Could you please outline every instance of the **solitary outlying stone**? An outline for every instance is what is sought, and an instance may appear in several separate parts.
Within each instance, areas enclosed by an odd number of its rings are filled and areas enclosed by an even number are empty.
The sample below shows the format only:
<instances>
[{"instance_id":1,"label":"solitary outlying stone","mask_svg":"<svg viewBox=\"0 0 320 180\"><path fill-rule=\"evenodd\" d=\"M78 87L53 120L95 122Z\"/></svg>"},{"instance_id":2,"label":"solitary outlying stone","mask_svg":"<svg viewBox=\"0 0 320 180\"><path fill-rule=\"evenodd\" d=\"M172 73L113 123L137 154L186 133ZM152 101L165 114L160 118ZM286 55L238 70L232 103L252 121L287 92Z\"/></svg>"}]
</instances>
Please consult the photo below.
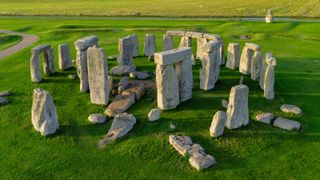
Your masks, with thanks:
<instances>
[{"instance_id":1,"label":"solitary outlying stone","mask_svg":"<svg viewBox=\"0 0 320 180\"><path fill-rule=\"evenodd\" d=\"M55 133L59 126L58 119L58 114L57 116L55 105L51 96L50 93L44 90L39 89L35 89L33 92L32 114L32 123L33 125L35 130L40 132L42 136L46 136Z\"/></svg>"},{"instance_id":2,"label":"solitary outlying stone","mask_svg":"<svg viewBox=\"0 0 320 180\"><path fill-rule=\"evenodd\" d=\"M89 122L90 122L94 124L99 123L104 123L106 120L106 116L102 114L91 114L88 118Z\"/></svg>"},{"instance_id":3,"label":"solitary outlying stone","mask_svg":"<svg viewBox=\"0 0 320 180\"><path fill-rule=\"evenodd\" d=\"M153 109L148 113L148 117L149 121L155 121L160 119L160 115L161 113L160 109L156 108L154 109Z\"/></svg>"},{"instance_id":4,"label":"solitary outlying stone","mask_svg":"<svg viewBox=\"0 0 320 180\"><path fill-rule=\"evenodd\" d=\"M222 135L224 131L224 128L227 117L226 113L223 111L219 111L214 115L210 128L210 136L213 137L217 137Z\"/></svg>"},{"instance_id":5,"label":"solitary outlying stone","mask_svg":"<svg viewBox=\"0 0 320 180\"><path fill-rule=\"evenodd\" d=\"M191 138L187 136L180 136L170 135L169 138L169 142L179 153L180 154L183 156L191 150L193 142L192 144L192 142Z\"/></svg>"},{"instance_id":6,"label":"solitary outlying stone","mask_svg":"<svg viewBox=\"0 0 320 180\"><path fill-rule=\"evenodd\" d=\"M272 120L274 120L275 116L271 113L261 113L257 115L256 116L256 120L260 122L266 123L267 124L271 124Z\"/></svg>"},{"instance_id":7,"label":"solitary outlying stone","mask_svg":"<svg viewBox=\"0 0 320 180\"><path fill-rule=\"evenodd\" d=\"M121 114L116 115L113 120L111 127L109 130L107 134L103 139L98 142L97 146L99 147L103 147L107 144L118 138L119 138L127 134L133 127L136 122L136 119L134 115L125 113L121 113Z\"/></svg>"},{"instance_id":8,"label":"solitary outlying stone","mask_svg":"<svg viewBox=\"0 0 320 180\"><path fill-rule=\"evenodd\" d=\"M300 128L300 123L296 121L291 120L280 117L278 117L274 122L274 124L273 125L280 128L287 130L299 130Z\"/></svg>"},{"instance_id":9,"label":"solitary outlying stone","mask_svg":"<svg viewBox=\"0 0 320 180\"><path fill-rule=\"evenodd\" d=\"M302 111L298 106L289 104L284 104L280 106L281 111L282 111L286 113L292 113L297 115L301 115L302 113Z\"/></svg>"},{"instance_id":10,"label":"solitary outlying stone","mask_svg":"<svg viewBox=\"0 0 320 180\"><path fill-rule=\"evenodd\" d=\"M105 114L109 116L110 117L114 117L118 114L125 112L128 109L134 104L135 100L135 95L131 94L127 95L117 95L113 100L111 104L110 104L105 112Z\"/></svg>"}]
</instances>

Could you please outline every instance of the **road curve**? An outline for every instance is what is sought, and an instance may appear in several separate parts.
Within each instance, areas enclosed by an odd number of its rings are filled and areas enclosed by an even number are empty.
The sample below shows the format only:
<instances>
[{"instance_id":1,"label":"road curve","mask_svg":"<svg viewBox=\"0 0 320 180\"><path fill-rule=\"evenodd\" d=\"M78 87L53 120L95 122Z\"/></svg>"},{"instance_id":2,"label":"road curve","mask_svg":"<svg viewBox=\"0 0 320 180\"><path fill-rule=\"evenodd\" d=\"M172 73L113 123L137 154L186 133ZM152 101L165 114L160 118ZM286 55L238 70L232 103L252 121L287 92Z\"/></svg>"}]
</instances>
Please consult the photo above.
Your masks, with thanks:
<instances>
[{"instance_id":1,"label":"road curve","mask_svg":"<svg viewBox=\"0 0 320 180\"><path fill-rule=\"evenodd\" d=\"M8 30L0 30L0 33L2 33L10 35L18 35L22 37L22 41L4 50L0 51L0 60L19 51L31 45L38 40L38 37L34 35L26 34L12 31Z\"/></svg>"}]
</instances>

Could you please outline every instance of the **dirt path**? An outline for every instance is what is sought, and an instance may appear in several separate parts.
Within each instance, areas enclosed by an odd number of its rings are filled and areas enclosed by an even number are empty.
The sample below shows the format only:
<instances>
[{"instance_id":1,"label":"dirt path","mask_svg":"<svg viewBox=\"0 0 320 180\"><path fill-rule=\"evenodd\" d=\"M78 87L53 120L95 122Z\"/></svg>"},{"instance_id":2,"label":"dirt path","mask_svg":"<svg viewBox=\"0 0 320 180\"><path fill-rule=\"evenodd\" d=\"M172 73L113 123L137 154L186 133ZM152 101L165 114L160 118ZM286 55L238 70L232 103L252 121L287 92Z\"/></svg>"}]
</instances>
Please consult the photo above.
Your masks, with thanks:
<instances>
[{"instance_id":1,"label":"dirt path","mask_svg":"<svg viewBox=\"0 0 320 180\"><path fill-rule=\"evenodd\" d=\"M4 50L0 51L0 60L21 50L31 45L38 40L38 37L34 35L25 34L17 32L15 32L8 30L0 30L0 33L2 33L10 35L18 35L22 37L22 41Z\"/></svg>"}]
</instances>

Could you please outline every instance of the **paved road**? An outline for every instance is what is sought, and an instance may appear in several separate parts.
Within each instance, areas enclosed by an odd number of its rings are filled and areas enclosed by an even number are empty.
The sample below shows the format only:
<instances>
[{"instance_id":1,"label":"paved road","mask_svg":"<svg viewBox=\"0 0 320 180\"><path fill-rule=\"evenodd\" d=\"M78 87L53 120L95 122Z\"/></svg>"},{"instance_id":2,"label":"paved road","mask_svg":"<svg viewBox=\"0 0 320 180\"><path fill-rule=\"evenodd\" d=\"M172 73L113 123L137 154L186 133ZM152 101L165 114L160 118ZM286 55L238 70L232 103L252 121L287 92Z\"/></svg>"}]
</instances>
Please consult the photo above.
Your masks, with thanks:
<instances>
[{"instance_id":1,"label":"paved road","mask_svg":"<svg viewBox=\"0 0 320 180\"><path fill-rule=\"evenodd\" d=\"M21 50L31 45L38 40L38 37L34 35L25 34L8 30L0 30L0 33L2 33L10 35L17 35L22 36L22 41L4 50L0 51L0 60Z\"/></svg>"}]
</instances>

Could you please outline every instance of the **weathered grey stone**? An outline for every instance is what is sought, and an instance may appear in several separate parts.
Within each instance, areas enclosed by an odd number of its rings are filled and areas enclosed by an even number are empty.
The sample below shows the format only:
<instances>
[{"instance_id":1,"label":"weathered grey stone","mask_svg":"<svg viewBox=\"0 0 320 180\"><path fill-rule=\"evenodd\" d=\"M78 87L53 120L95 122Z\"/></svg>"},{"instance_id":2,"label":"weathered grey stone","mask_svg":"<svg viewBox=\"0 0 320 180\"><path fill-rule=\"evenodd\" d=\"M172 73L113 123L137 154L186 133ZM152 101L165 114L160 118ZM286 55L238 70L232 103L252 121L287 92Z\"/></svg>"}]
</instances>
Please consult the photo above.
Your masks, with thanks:
<instances>
[{"instance_id":1,"label":"weathered grey stone","mask_svg":"<svg viewBox=\"0 0 320 180\"><path fill-rule=\"evenodd\" d=\"M50 48L48 48L44 49L44 58L45 56L43 63L44 75L49 76L54 74L55 73L54 58L54 51L52 47L50 45Z\"/></svg>"},{"instance_id":2,"label":"weathered grey stone","mask_svg":"<svg viewBox=\"0 0 320 180\"><path fill-rule=\"evenodd\" d=\"M127 110L134 104L135 100L135 95L131 94L127 95L117 95L113 100L109 106L108 105L106 112L105 110L105 114L109 116L109 117L113 117L117 115L118 114L125 112Z\"/></svg>"},{"instance_id":3,"label":"weathered grey stone","mask_svg":"<svg viewBox=\"0 0 320 180\"><path fill-rule=\"evenodd\" d=\"M121 113L121 114L116 115L113 120L111 127L108 132L106 136L101 140L98 142L97 146L101 148L105 146L107 144L118 138L119 138L125 135L132 129L136 122L136 119L134 115L125 113Z\"/></svg>"},{"instance_id":4,"label":"weathered grey stone","mask_svg":"<svg viewBox=\"0 0 320 180\"><path fill-rule=\"evenodd\" d=\"M92 124L103 123L106 121L106 116L102 114L91 114L88 118L89 122L94 123Z\"/></svg>"},{"instance_id":5,"label":"weathered grey stone","mask_svg":"<svg viewBox=\"0 0 320 180\"><path fill-rule=\"evenodd\" d=\"M298 106L290 104L284 104L280 106L281 111L282 111L286 113L292 113L297 115L301 115L302 113L302 111Z\"/></svg>"},{"instance_id":6,"label":"weathered grey stone","mask_svg":"<svg viewBox=\"0 0 320 180\"><path fill-rule=\"evenodd\" d=\"M145 94L145 90L144 83L133 83L129 85L129 87L122 92L122 95L128 95L133 94L135 96L135 100L137 101L141 99L144 95Z\"/></svg>"},{"instance_id":7,"label":"weathered grey stone","mask_svg":"<svg viewBox=\"0 0 320 180\"><path fill-rule=\"evenodd\" d=\"M167 35L176 36L184 36L186 32L184 31L179 31L171 30L166 32Z\"/></svg>"},{"instance_id":8,"label":"weathered grey stone","mask_svg":"<svg viewBox=\"0 0 320 180\"><path fill-rule=\"evenodd\" d=\"M154 55L155 63L161 65L170 65L179 62L183 60L188 60L191 58L192 54L192 49L189 47L185 47L187 48L183 48L175 49L163 52L155 53Z\"/></svg>"},{"instance_id":9,"label":"weathered grey stone","mask_svg":"<svg viewBox=\"0 0 320 180\"><path fill-rule=\"evenodd\" d=\"M222 41L218 41L220 42L219 55L220 59L219 57L220 61L219 60L220 64L220 65L224 65L225 63L224 48L224 42Z\"/></svg>"},{"instance_id":10,"label":"weathered grey stone","mask_svg":"<svg viewBox=\"0 0 320 180\"><path fill-rule=\"evenodd\" d=\"M70 50L68 44L62 44L58 46L58 53L59 61L58 59L59 69L64 70L72 67L72 63L70 55Z\"/></svg>"},{"instance_id":11,"label":"weathered grey stone","mask_svg":"<svg viewBox=\"0 0 320 180\"><path fill-rule=\"evenodd\" d=\"M176 126L174 124L170 124L169 128L170 126L170 129L175 130L176 130Z\"/></svg>"},{"instance_id":12,"label":"weathered grey stone","mask_svg":"<svg viewBox=\"0 0 320 180\"><path fill-rule=\"evenodd\" d=\"M157 64L156 71L156 76L157 96L157 100L158 108L162 109L163 110L172 109L176 107L179 103L179 82L175 71L173 67L173 65L165 65L167 66Z\"/></svg>"},{"instance_id":13,"label":"weathered grey stone","mask_svg":"<svg viewBox=\"0 0 320 180\"><path fill-rule=\"evenodd\" d=\"M87 51L77 51L76 58L76 64L78 77L80 78L80 91L83 92L87 92L89 89L88 75L87 62Z\"/></svg>"},{"instance_id":14,"label":"weathered grey stone","mask_svg":"<svg viewBox=\"0 0 320 180\"><path fill-rule=\"evenodd\" d=\"M108 89L109 95L111 95L113 88L113 76L108 75Z\"/></svg>"},{"instance_id":15,"label":"weathered grey stone","mask_svg":"<svg viewBox=\"0 0 320 180\"><path fill-rule=\"evenodd\" d=\"M267 62L267 59L273 56L272 53L267 52L262 60L260 74L260 78L259 82L260 88L264 90L265 74L267 67L268 66L266 60Z\"/></svg>"},{"instance_id":16,"label":"weathered grey stone","mask_svg":"<svg viewBox=\"0 0 320 180\"><path fill-rule=\"evenodd\" d=\"M95 104L107 105L109 100L108 79L108 69L106 61L106 57L105 52L103 48L89 47L87 51L88 78L90 91L90 98L92 103Z\"/></svg>"},{"instance_id":17,"label":"weathered grey stone","mask_svg":"<svg viewBox=\"0 0 320 180\"><path fill-rule=\"evenodd\" d=\"M138 36L135 34L129 35L130 39L131 38L133 46L133 57L135 57L139 56L139 43Z\"/></svg>"},{"instance_id":18,"label":"weathered grey stone","mask_svg":"<svg viewBox=\"0 0 320 180\"><path fill-rule=\"evenodd\" d=\"M247 47L247 48L252 50L255 51L260 51L260 46L254 43L245 43L245 47Z\"/></svg>"},{"instance_id":19,"label":"weathered grey stone","mask_svg":"<svg viewBox=\"0 0 320 180\"><path fill-rule=\"evenodd\" d=\"M181 37L181 42L180 40L179 48L186 47L192 47L192 38L188 37Z\"/></svg>"},{"instance_id":20,"label":"weathered grey stone","mask_svg":"<svg viewBox=\"0 0 320 180\"><path fill-rule=\"evenodd\" d=\"M226 113L223 111L220 111L216 112L212 120L212 122L210 128L209 133L211 137L217 137L222 135L224 131L224 128L227 117Z\"/></svg>"},{"instance_id":21,"label":"weathered grey stone","mask_svg":"<svg viewBox=\"0 0 320 180\"><path fill-rule=\"evenodd\" d=\"M154 54L155 52L156 54L156 42L155 35L151 34L146 34L145 38L144 51L144 55L146 56L150 56Z\"/></svg>"},{"instance_id":22,"label":"weathered grey stone","mask_svg":"<svg viewBox=\"0 0 320 180\"><path fill-rule=\"evenodd\" d=\"M98 36L92 35L90 36L84 37L80 39L77 40L74 44L77 51L86 51L87 49L88 48L93 46L97 46L98 44Z\"/></svg>"},{"instance_id":23,"label":"weathered grey stone","mask_svg":"<svg viewBox=\"0 0 320 180\"><path fill-rule=\"evenodd\" d=\"M124 66L122 65L128 66L133 65L133 42L131 37L129 36L122 38L119 39L118 44L118 48L119 54L118 58L119 66Z\"/></svg>"},{"instance_id":24,"label":"weathered grey stone","mask_svg":"<svg viewBox=\"0 0 320 180\"><path fill-rule=\"evenodd\" d=\"M266 23L272 23L273 21L273 16L271 10L269 9L266 15L265 19Z\"/></svg>"},{"instance_id":25,"label":"weathered grey stone","mask_svg":"<svg viewBox=\"0 0 320 180\"><path fill-rule=\"evenodd\" d=\"M42 136L46 136L55 133L59 126L58 120L58 116L56 112L56 108L50 93L44 90L38 89L34 89L33 94L32 113L31 117L32 116L31 120L34 128L35 130L40 132Z\"/></svg>"},{"instance_id":26,"label":"weathered grey stone","mask_svg":"<svg viewBox=\"0 0 320 180\"><path fill-rule=\"evenodd\" d=\"M125 76L121 78L118 84L118 93L121 94L129 85L129 78L126 76Z\"/></svg>"},{"instance_id":27,"label":"weathered grey stone","mask_svg":"<svg viewBox=\"0 0 320 180\"><path fill-rule=\"evenodd\" d=\"M184 36L195 38L202 38L203 37L203 33L199 32L195 32L187 31Z\"/></svg>"},{"instance_id":28,"label":"weathered grey stone","mask_svg":"<svg viewBox=\"0 0 320 180\"><path fill-rule=\"evenodd\" d=\"M11 94L11 92L9 91L2 91L4 92L0 92L0 97L4 97L12 95Z\"/></svg>"},{"instance_id":29,"label":"weathered grey stone","mask_svg":"<svg viewBox=\"0 0 320 180\"><path fill-rule=\"evenodd\" d=\"M220 41L221 41L221 37L219 36L218 35L205 33L204 35L203 33L203 38L206 38L207 40Z\"/></svg>"},{"instance_id":30,"label":"weathered grey stone","mask_svg":"<svg viewBox=\"0 0 320 180\"><path fill-rule=\"evenodd\" d=\"M238 43L229 43L228 48L227 60L226 67L233 70L239 67L240 59L240 47Z\"/></svg>"},{"instance_id":31,"label":"weathered grey stone","mask_svg":"<svg viewBox=\"0 0 320 180\"><path fill-rule=\"evenodd\" d=\"M135 71L130 73L130 77L142 80L148 79L150 76L149 74L144 72L139 71Z\"/></svg>"},{"instance_id":32,"label":"weathered grey stone","mask_svg":"<svg viewBox=\"0 0 320 180\"><path fill-rule=\"evenodd\" d=\"M255 81L258 81L260 77L260 73L262 61L261 52L259 51L255 51L252 58L251 69L251 79Z\"/></svg>"},{"instance_id":33,"label":"weathered grey stone","mask_svg":"<svg viewBox=\"0 0 320 180\"><path fill-rule=\"evenodd\" d=\"M222 107L227 109L228 107L228 101L224 99L223 99L221 103Z\"/></svg>"},{"instance_id":34,"label":"weathered grey stone","mask_svg":"<svg viewBox=\"0 0 320 180\"><path fill-rule=\"evenodd\" d=\"M110 74L115 75L129 75L130 73L135 71L136 69L137 68L133 65L128 65L130 66L117 66L113 67L110 71Z\"/></svg>"},{"instance_id":35,"label":"weathered grey stone","mask_svg":"<svg viewBox=\"0 0 320 180\"><path fill-rule=\"evenodd\" d=\"M192 98L193 80L192 68L192 64L191 55L190 57L181 61L176 64L176 70L177 76L179 83L179 98L180 102L183 102L188 100Z\"/></svg>"},{"instance_id":36,"label":"weathered grey stone","mask_svg":"<svg viewBox=\"0 0 320 180\"><path fill-rule=\"evenodd\" d=\"M161 110L157 108L153 109L148 113L148 120L151 121L156 121L160 119Z\"/></svg>"},{"instance_id":37,"label":"weathered grey stone","mask_svg":"<svg viewBox=\"0 0 320 180\"><path fill-rule=\"evenodd\" d=\"M208 41L206 38L197 38L197 49L196 58L198 59L202 59L203 52L202 50L204 46Z\"/></svg>"},{"instance_id":38,"label":"weathered grey stone","mask_svg":"<svg viewBox=\"0 0 320 180\"><path fill-rule=\"evenodd\" d=\"M4 97L0 97L0 105L5 105L9 103L9 101Z\"/></svg>"},{"instance_id":39,"label":"weathered grey stone","mask_svg":"<svg viewBox=\"0 0 320 180\"><path fill-rule=\"evenodd\" d=\"M229 129L235 129L248 124L249 122L248 98L249 92L249 88L245 85L239 85L232 87L231 90L229 97L229 102L227 112L227 118L225 126Z\"/></svg>"},{"instance_id":40,"label":"weathered grey stone","mask_svg":"<svg viewBox=\"0 0 320 180\"><path fill-rule=\"evenodd\" d=\"M272 120L274 120L275 116L271 113L261 113L257 115L256 116L256 120L260 122L266 123L267 124L271 124Z\"/></svg>"},{"instance_id":41,"label":"weathered grey stone","mask_svg":"<svg viewBox=\"0 0 320 180\"><path fill-rule=\"evenodd\" d=\"M292 130L299 130L300 128L300 123L296 121L291 120L280 117L278 117L274 122L274 124L273 125L280 128L291 131Z\"/></svg>"},{"instance_id":42,"label":"weathered grey stone","mask_svg":"<svg viewBox=\"0 0 320 180\"><path fill-rule=\"evenodd\" d=\"M183 156L187 154L192 148L192 143L193 145L191 138L187 136L182 136L170 135L169 138L169 142L176 150L180 154Z\"/></svg>"},{"instance_id":43,"label":"weathered grey stone","mask_svg":"<svg viewBox=\"0 0 320 180\"><path fill-rule=\"evenodd\" d=\"M265 73L264 88L264 97L269 100L274 99L274 89L275 77L275 73L276 59L272 57L269 57L266 61L268 65Z\"/></svg>"},{"instance_id":44,"label":"weathered grey stone","mask_svg":"<svg viewBox=\"0 0 320 180\"><path fill-rule=\"evenodd\" d=\"M173 38L171 35L163 35L163 38L162 51L166 51L174 49Z\"/></svg>"},{"instance_id":45,"label":"weathered grey stone","mask_svg":"<svg viewBox=\"0 0 320 180\"><path fill-rule=\"evenodd\" d=\"M216 162L213 156L203 153L195 153L189 158L189 162L191 166L195 168L199 171L203 170L204 169L208 168L214 164L216 163Z\"/></svg>"},{"instance_id":46,"label":"weathered grey stone","mask_svg":"<svg viewBox=\"0 0 320 180\"><path fill-rule=\"evenodd\" d=\"M250 74L251 67L252 51L253 50L251 50L246 46L245 46L242 51L241 57L240 60L239 72L243 74L248 75Z\"/></svg>"}]
</instances>

